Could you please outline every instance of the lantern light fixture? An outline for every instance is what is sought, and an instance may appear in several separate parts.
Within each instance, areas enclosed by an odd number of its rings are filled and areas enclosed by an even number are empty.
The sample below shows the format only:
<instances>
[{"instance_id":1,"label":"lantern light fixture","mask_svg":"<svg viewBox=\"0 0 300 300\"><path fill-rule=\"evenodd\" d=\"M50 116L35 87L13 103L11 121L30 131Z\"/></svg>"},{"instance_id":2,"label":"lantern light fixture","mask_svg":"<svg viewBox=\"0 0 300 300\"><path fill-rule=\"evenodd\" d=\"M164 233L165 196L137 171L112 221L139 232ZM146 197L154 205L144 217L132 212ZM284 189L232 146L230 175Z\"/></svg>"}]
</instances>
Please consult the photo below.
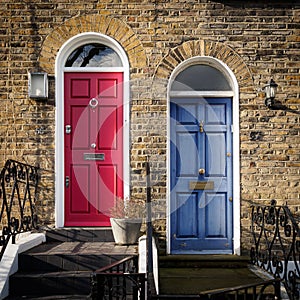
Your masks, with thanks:
<instances>
[{"instance_id":1,"label":"lantern light fixture","mask_svg":"<svg viewBox=\"0 0 300 300\"><path fill-rule=\"evenodd\" d=\"M265 104L268 108L272 108L274 105L274 101L276 94L277 88L278 86L273 79L271 79L268 84L264 86L265 96L266 96L265 100Z\"/></svg>"},{"instance_id":2,"label":"lantern light fixture","mask_svg":"<svg viewBox=\"0 0 300 300\"><path fill-rule=\"evenodd\" d=\"M48 97L48 77L47 73L37 72L32 72L34 73L29 73L29 81L28 85L29 91L29 97L32 98L39 100L47 99Z\"/></svg>"}]
</instances>

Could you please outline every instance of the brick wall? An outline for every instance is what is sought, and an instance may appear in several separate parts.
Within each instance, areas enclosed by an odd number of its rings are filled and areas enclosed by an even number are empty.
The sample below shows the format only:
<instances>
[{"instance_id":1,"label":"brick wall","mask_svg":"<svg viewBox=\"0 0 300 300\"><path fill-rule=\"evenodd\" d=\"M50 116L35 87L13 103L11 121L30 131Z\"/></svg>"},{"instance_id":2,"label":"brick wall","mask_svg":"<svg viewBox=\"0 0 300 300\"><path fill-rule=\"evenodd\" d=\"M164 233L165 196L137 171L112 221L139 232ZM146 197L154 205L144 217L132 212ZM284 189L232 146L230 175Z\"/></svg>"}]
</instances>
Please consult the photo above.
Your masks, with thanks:
<instances>
[{"instance_id":1,"label":"brick wall","mask_svg":"<svg viewBox=\"0 0 300 300\"><path fill-rule=\"evenodd\" d=\"M275 199L296 208L299 204L300 155L299 46L299 1L236 1L232 0L206 1L177 0L161 1L103 0L83 1L58 0L5 1L0 6L0 34L1 56L0 97L2 104L0 114L0 136L1 140L0 159L2 166L7 158L14 158L32 164L39 164L43 172L38 206L44 223L54 225L54 169L55 97L54 65L57 52L65 41L78 33L92 31L100 32L116 39L128 54L131 78L131 176L132 194L145 195L145 179L141 170L144 161L149 155L152 169L154 209L157 217L157 229L163 232L165 228L166 171L166 83L173 69L183 60L196 55L209 55L224 61L233 71L238 81L240 89L240 135L242 247L246 249L249 237L249 204L253 201L268 201ZM29 71L44 71L50 74L50 96L47 102L38 102L27 97ZM284 109L271 110L264 107L264 95L260 90L272 76L278 84L278 100L284 105ZM154 89L158 82L162 89Z\"/></svg>"}]
</instances>

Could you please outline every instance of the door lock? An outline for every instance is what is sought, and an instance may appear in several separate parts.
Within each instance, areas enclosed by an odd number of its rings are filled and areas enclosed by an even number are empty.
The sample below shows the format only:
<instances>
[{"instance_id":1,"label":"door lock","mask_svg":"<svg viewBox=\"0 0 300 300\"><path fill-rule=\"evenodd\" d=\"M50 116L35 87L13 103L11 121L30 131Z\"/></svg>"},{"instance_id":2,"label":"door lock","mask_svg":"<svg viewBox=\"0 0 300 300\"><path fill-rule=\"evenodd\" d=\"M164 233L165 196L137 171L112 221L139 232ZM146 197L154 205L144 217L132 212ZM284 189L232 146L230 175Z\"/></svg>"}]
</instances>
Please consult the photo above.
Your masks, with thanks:
<instances>
[{"instance_id":1,"label":"door lock","mask_svg":"<svg viewBox=\"0 0 300 300\"><path fill-rule=\"evenodd\" d=\"M91 146L91 148L95 149L96 147L96 143L92 143Z\"/></svg>"},{"instance_id":2,"label":"door lock","mask_svg":"<svg viewBox=\"0 0 300 300\"><path fill-rule=\"evenodd\" d=\"M65 128L65 132L66 134L70 134L71 132L71 125L66 125Z\"/></svg>"},{"instance_id":3,"label":"door lock","mask_svg":"<svg viewBox=\"0 0 300 300\"><path fill-rule=\"evenodd\" d=\"M69 176L66 176L65 179L65 185L68 189L70 181Z\"/></svg>"}]
</instances>

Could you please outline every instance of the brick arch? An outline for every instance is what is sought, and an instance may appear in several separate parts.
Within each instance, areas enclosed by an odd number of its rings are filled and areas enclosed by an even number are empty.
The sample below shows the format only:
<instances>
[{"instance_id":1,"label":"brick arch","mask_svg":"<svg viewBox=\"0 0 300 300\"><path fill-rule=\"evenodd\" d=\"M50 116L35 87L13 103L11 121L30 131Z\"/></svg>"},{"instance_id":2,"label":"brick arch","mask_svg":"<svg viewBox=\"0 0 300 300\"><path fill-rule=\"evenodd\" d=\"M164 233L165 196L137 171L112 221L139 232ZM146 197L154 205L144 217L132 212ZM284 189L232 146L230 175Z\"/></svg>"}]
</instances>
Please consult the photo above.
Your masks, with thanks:
<instances>
[{"instance_id":1,"label":"brick arch","mask_svg":"<svg viewBox=\"0 0 300 300\"><path fill-rule=\"evenodd\" d=\"M243 60L234 50L222 43L205 40L197 40L195 41L190 41L186 42L175 48L171 49L169 53L164 57L158 66L155 72L154 77L156 79L164 79L167 81L173 71L179 64L187 59L197 56L208 56L216 58L225 63L231 70L234 74L239 84L240 90L247 89L252 91L250 92L254 92L254 83L252 75L249 69Z\"/></svg>"},{"instance_id":2,"label":"brick arch","mask_svg":"<svg viewBox=\"0 0 300 300\"><path fill-rule=\"evenodd\" d=\"M54 74L55 60L59 50L65 42L74 36L86 32L97 32L109 36L119 42L127 54L131 68L140 68L147 65L147 60L145 50L133 31L126 23L118 19L98 14L96 15L89 15L77 17L68 20L63 24L52 31L46 38L43 44L39 58L40 67L50 74Z\"/></svg>"}]
</instances>

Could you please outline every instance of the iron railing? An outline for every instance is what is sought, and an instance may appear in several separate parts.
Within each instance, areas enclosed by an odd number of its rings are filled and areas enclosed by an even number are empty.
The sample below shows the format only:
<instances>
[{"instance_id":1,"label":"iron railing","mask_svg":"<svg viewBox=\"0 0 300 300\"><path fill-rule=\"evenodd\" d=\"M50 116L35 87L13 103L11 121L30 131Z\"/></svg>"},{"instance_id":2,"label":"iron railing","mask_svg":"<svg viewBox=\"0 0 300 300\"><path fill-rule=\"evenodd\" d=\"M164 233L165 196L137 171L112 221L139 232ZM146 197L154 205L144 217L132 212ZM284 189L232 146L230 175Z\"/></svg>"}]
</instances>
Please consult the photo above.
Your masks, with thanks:
<instances>
[{"instance_id":1,"label":"iron railing","mask_svg":"<svg viewBox=\"0 0 300 300\"><path fill-rule=\"evenodd\" d=\"M145 299L146 286L146 282L145 273L138 273L138 256L130 256L114 263L103 268L99 269L92 274L92 287L91 296L92 300L112 299L116 300L120 299L141 300Z\"/></svg>"},{"instance_id":2,"label":"iron railing","mask_svg":"<svg viewBox=\"0 0 300 300\"><path fill-rule=\"evenodd\" d=\"M147 298L150 299L152 293L156 293L155 291L153 273L153 260L152 237L151 187L150 180L150 166L148 161L145 162L146 180L146 188L147 192L146 201L147 208L146 212L147 214L146 218L147 238L147 268L146 273L138 273L138 256L130 256L103 268L99 269L92 274L92 287L91 296L92 300L112 299L119 300L117 299L143 300Z\"/></svg>"},{"instance_id":3,"label":"iron railing","mask_svg":"<svg viewBox=\"0 0 300 300\"><path fill-rule=\"evenodd\" d=\"M7 160L0 174L0 203L1 207L0 216L0 224L1 228L0 237L0 245L1 249L0 254L0 260L3 255L10 238L12 238L12 243L15 243L16 235L23 232L30 231L37 228L37 216L35 212L34 204L36 199L36 194L38 182L38 167L33 166L13 160Z\"/></svg>"},{"instance_id":4,"label":"iron railing","mask_svg":"<svg viewBox=\"0 0 300 300\"><path fill-rule=\"evenodd\" d=\"M252 206L252 235L254 244L251 250L251 262L274 276L281 279L290 298L291 299L300 299L300 234L298 224L300 220L293 216L291 212L287 206L277 206L275 200L273 200L270 205L258 205L256 204Z\"/></svg>"}]
</instances>

